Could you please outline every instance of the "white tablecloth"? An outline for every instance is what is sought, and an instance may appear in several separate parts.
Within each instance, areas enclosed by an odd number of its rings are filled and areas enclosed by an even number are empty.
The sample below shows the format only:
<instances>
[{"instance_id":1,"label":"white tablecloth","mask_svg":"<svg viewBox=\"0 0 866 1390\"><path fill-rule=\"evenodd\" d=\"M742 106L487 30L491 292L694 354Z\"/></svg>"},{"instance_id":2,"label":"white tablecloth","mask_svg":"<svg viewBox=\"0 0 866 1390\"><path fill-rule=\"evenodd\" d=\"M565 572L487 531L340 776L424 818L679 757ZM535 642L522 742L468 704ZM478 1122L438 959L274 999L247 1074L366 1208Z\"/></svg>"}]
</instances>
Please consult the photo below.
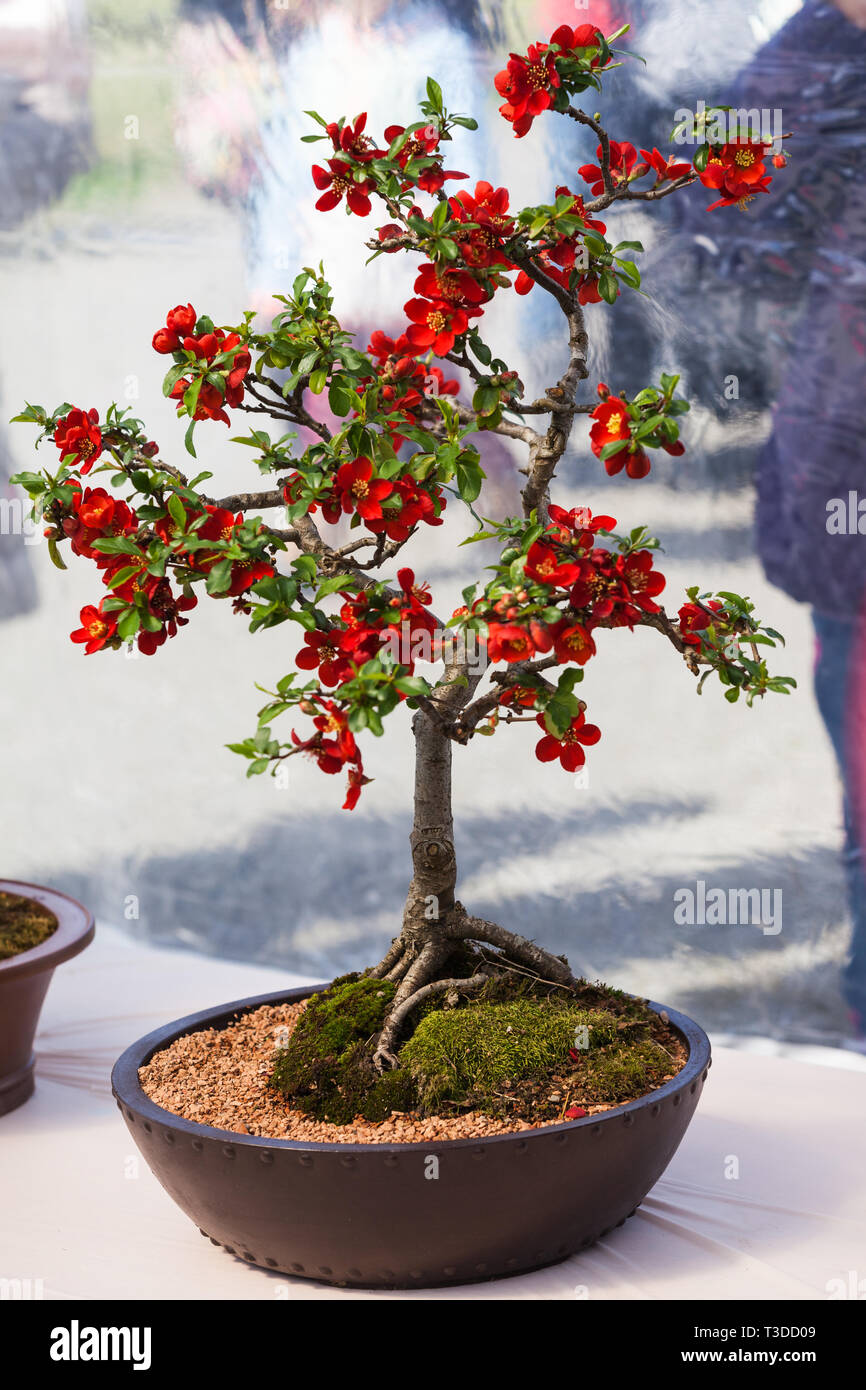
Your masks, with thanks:
<instances>
[{"instance_id":1,"label":"white tablecloth","mask_svg":"<svg viewBox=\"0 0 866 1390\"><path fill-rule=\"evenodd\" d=\"M37 1043L37 1091L27 1104L0 1121L0 1277L40 1280L45 1299L497 1298L522 1299L822 1299L852 1291L866 1270L866 1073L719 1048L700 1105L678 1153L635 1217L592 1249L550 1269L504 1281L446 1290L402 1293L339 1290L261 1271L210 1245L161 1189L137 1153L109 1092L110 1065L131 1040L172 1019L221 1002L304 982L276 970L136 945L116 930L103 928L87 952L58 969L46 1002Z\"/></svg>"}]
</instances>

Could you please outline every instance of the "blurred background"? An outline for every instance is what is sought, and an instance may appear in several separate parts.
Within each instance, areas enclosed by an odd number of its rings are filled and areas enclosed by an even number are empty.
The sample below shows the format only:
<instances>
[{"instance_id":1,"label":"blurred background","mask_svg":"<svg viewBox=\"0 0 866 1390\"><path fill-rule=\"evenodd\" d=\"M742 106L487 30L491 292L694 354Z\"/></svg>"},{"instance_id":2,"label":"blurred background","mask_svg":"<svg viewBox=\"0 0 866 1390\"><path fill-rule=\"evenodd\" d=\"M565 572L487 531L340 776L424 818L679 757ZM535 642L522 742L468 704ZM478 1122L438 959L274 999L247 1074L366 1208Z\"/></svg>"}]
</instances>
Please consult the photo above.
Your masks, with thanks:
<instances>
[{"instance_id":1,"label":"blurred background","mask_svg":"<svg viewBox=\"0 0 866 1390\"><path fill-rule=\"evenodd\" d=\"M718 1034L837 1046L862 1034L863 947L846 968L863 911L856 759L863 537L826 535L825 502L863 479L864 214L855 194L863 156L864 29L832 7L787 0L447 0L207 0L0 0L0 418L30 403L132 406L167 459L183 464L182 428L160 390L165 363L149 345L168 308L187 301L225 325L290 285L299 266L324 261L340 317L365 346L371 327L398 331L415 264L384 256L364 272L370 224L315 211L306 107L331 119L368 110L372 129L411 121L428 73L438 77L450 108L476 116L478 133L460 132L445 164L510 188L513 207L544 200L596 153L574 124L546 117L520 142L498 115L493 79L506 54L566 23L633 24L627 44L648 62L625 61L598 102L612 136L666 152L677 109L743 92L750 106L783 111L792 163L763 207L705 213L706 190L607 216L616 237L643 240L647 294L588 309L595 379L634 391L660 370L681 372L692 403L683 458L662 456L645 482L606 477L578 423L557 500L614 514L623 530L644 522L662 538L667 610L675 613L689 584L747 593L789 643L774 661L800 688L750 711L709 683L700 699L678 658L655 632L604 632L582 692L604 733L583 782L533 759L533 730L512 728L454 754L460 896L474 911L546 942L582 972L685 1009ZM410 868L411 736L401 715L363 751L371 783L354 813L341 811L338 782L293 759L288 786L244 777L244 765L223 746L254 731L259 692L291 668L300 630L291 625L251 637L227 604L200 603L189 626L154 657L84 656L67 638L100 587L85 560L58 576L7 477L34 464L31 428L0 424L0 681L3 874L66 889L132 936L275 965L322 979L374 962L397 929ZM538 292L495 306L489 336L535 394L558 375L565 358L557 309ZM448 612L489 557L456 544L473 528L453 507L444 526L416 540L409 559ZM697 885L781 892L781 927L677 925L674 894ZM485 515L517 510L520 453L485 440ZM197 433L199 457L225 491L250 477L222 425L205 423ZM844 305L845 334L832 337Z\"/></svg>"}]
</instances>

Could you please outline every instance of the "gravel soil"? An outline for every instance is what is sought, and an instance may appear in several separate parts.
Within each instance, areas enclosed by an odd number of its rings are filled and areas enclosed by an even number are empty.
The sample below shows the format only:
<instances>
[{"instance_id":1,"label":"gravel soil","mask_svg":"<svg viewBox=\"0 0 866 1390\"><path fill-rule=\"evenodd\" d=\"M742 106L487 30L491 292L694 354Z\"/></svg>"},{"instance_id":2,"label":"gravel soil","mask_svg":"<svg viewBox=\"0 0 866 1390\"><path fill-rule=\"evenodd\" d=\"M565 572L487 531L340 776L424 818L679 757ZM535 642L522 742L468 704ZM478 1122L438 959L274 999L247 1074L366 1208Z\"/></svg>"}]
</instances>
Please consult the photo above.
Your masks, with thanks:
<instances>
[{"instance_id":1,"label":"gravel soil","mask_svg":"<svg viewBox=\"0 0 866 1390\"><path fill-rule=\"evenodd\" d=\"M306 1004L265 1005L242 1016L223 1029L208 1029L184 1035L159 1052L138 1072L143 1091L155 1104L172 1113L201 1124L245 1134L307 1142L352 1143L404 1143L486 1137L540 1127L520 1120L503 1120L472 1111L455 1116L421 1116L395 1112L385 1121L376 1123L359 1118L349 1125L337 1125L313 1119L294 1109L268 1083L276 1049L284 1045ZM686 1063L687 1049L673 1032L665 1043L674 1060L671 1077ZM601 1104L588 1107L590 1115L616 1107Z\"/></svg>"}]
</instances>

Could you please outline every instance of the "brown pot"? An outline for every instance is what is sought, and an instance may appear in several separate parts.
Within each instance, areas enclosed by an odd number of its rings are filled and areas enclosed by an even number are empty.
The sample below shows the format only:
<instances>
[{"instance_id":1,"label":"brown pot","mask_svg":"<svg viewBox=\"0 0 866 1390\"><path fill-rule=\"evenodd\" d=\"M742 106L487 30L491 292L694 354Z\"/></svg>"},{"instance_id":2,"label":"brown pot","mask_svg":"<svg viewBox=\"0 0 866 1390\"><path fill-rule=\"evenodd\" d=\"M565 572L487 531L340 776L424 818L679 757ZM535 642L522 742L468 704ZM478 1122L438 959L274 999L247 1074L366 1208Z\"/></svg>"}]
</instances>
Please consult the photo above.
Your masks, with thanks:
<instances>
[{"instance_id":1,"label":"brown pot","mask_svg":"<svg viewBox=\"0 0 866 1390\"><path fill-rule=\"evenodd\" d=\"M58 925L54 933L39 945L0 962L0 1116L16 1108L29 1098L34 1088L34 1060L32 1045L43 1001L56 966L82 951L92 940L94 933L94 917L85 907L65 894L33 884L0 880L0 890L28 898L42 905L55 915Z\"/></svg>"},{"instance_id":2,"label":"brown pot","mask_svg":"<svg viewBox=\"0 0 866 1390\"><path fill-rule=\"evenodd\" d=\"M141 1089L139 1069L176 1038L205 1029L222 1029L239 1016L260 1006L296 1002L325 987L321 985L259 996L206 1010L161 1027L130 1046L113 1067L112 1089L132 1137L158 1181L206 1237L235 1257L263 1268L341 1286L411 1288L452 1285L528 1272L583 1250L625 1222L668 1166L694 1113L710 1064L710 1044L703 1030L688 1017L667 1009L668 1019L690 1051L686 1064L672 1080L634 1101L582 1119L477 1139L374 1144L299 1141L253 1136L189 1121L157 1106ZM433 1155L441 1166L440 1181L429 1181L425 1166Z\"/></svg>"}]
</instances>

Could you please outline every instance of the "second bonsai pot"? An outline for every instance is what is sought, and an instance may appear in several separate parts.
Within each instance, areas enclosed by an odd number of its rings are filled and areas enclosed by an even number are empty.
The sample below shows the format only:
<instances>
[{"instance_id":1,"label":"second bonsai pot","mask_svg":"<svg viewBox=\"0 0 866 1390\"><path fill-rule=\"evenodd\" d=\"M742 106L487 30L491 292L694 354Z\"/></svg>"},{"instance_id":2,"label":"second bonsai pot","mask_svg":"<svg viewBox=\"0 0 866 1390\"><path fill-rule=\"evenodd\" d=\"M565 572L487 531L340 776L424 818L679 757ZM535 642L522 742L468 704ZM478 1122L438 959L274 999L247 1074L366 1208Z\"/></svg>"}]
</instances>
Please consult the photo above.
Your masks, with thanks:
<instances>
[{"instance_id":1,"label":"second bonsai pot","mask_svg":"<svg viewBox=\"0 0 866 1390\"><path fill-rule=\"evenodd\" d=\"M250 1264L332 1284L362 1287L420 1288L463 1283L521 1273L556 1262L592 1244L630 1216L670 1163L694 1112L710 1065L710 1046L704 1031L688 1017L667 1009L669 1020L689 1048L688 1061L674 1078L646 1096L606 1112L578 1120L489 1138L400 1144L302 1142L251 1136L201 1125L161 1109L142 1092L138 1070L179 1036L204 1029L220 1029L255 1007L300 1001L325 985L259 996L200 1012L156 1030L129 1047L112 1069L112 1089L133 1139L163 1188L211 1241Z\"/></svg>"},{"instance_id":2,"label":"second bonsai pot","mask_svg":"<svg viewBox=\"0 0 866 1390\"><path fill-rule=\"evenodd\" d=\"M32 1046L42 1004L56 966L83 950L94 937L94 917L82 904L62 893L29 883L0 880L0 891L25 897L42 905L55 915L58 924L56 930L41 944L0 962L0 1117L28 1100L34 1089L34 1060Z\"/></svg>"}]
</instances>

